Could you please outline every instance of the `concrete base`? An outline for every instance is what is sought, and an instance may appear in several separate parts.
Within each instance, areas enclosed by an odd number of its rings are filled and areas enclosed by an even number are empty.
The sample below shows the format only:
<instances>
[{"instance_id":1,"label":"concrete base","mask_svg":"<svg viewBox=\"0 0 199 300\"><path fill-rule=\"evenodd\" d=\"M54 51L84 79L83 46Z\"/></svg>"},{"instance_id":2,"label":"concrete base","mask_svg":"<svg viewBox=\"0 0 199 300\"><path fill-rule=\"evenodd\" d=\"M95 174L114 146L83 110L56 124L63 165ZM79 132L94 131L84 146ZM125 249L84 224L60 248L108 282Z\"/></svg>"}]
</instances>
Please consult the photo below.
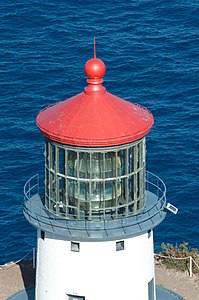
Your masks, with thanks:
<instances>
[{"instance_id":1,"label":"concrete base","mask_svg":"<svg viewBox=\"0 0 199 300\"><path fill-rule=\"evenodd\" d=\"M161 287L156 286L157 300L185 300L184 298L179 295L178 295L172 291L169 290ZM7 300L34 300L35 298L35 294L34 287L26 290L21 291L14 295L8 298Z\"/></svg>"}]
</instances>

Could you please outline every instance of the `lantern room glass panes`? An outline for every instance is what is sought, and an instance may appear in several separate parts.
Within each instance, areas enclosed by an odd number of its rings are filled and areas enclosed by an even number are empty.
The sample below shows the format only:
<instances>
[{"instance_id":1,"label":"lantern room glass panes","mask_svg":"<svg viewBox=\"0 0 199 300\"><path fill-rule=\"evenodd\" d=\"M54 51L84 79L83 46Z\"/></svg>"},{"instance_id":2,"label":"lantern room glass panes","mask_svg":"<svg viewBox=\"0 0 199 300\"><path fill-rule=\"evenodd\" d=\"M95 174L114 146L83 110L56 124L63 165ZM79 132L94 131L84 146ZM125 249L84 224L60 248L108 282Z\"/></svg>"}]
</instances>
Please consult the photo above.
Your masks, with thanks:
<instances>
[{"instance_id":1,"label":"lantern room glass panes","mask_svg":"<svg viewBox=\"0 0 199 300\"><path fill-rule=\"evenodd\" d=\"M129 216L138 213L145 205L145 138L130 144L115 147L93 148L74 148L51 141L46 138L45 151L45 205L54 214L62 218L84 220L104 220L115 219Z\"/></svg>"}]
</instances>

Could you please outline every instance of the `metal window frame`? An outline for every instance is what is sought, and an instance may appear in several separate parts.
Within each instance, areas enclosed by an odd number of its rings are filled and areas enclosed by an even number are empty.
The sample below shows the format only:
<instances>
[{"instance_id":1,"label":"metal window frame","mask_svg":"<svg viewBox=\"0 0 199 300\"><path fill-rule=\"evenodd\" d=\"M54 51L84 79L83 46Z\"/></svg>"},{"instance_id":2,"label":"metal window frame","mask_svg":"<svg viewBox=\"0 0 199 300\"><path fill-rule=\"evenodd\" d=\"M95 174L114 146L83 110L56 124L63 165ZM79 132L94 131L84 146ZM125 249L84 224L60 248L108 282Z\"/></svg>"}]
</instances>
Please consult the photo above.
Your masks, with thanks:
<instances>
[{"instance_id":1,"label":"metal window frame","mask_svg":"<svg viewBox=\"0 0 199 300\"><path fill-rule=\"evenodd\" d=\"M121 241L116 241L116 251L121 251L125 249L124 244L124 240L119 240Z\"/></svg>"},{"instance_id":2,"label":"metal window frame","mask_svg":"<svg viewBox=\"0 0 199 300\"><path fill-rule=\"evenodd\" d=\"M63 145L53 141L46 139L44 156L45 154L45 206L53 213L58 216L68 219L90 219L88 220L98 219L97 214L92 208L92 186L93 182L101 182L102 190L103 206L98 211L101 219L107 219L108 211L112 210L114 216L110 217L116 219L136 213L145 206L145 186L146 180L145 176L146 172L145 154L145 138L144 138L132 143L113 147L96 148L76 147L72 147L67 145ZM87 215L83 215L81 210L80 189L80 183L87 182L89 187L88 200L87 206L89 207ZM102 153L103 169L99 178L92 178L92 156L96 153ZM80 153L89 153L89 158L90 178L84 178L80 177ZM105 167L106 153L114 153L114 160L111 162L115 164L112 170L115 168L115 176L106 178L105 173L106 168ZM115 205L107 209L106 204L105 192L106 188L106 182L113 182L112 199L115 195ZM60 211L60 197L59 193L60 188L59 183L59 178L64 178L65 182L65 200L63 205L64 209L64 213ZM69 151L71 155L75 154L76 158L76 173L68 174L68 155ZM75 205L71 205L69 202L69 193L68 189L70 181L72 185L77 186L76 190ZM59 149L64 149L64 161L65 165L63 168L64 174L61 173L60 166L60 162ZM120 152L123 156L124 166L124 173L118 175L118 159L121 159ZM118 195L118 182L120 182L122 188L124 192L123 199L123 203L120 202ZM134 157L130 159L129 153L133 153ZM122 182L125 182L125 187L122 187ZM132 162L133 159L133 166L128 165Z\"/></svg>"},{"instance_id":3,"label":"metal window frame","mask_svg":"<svg viewBox=\"0 0 199 300\"><path fill-rule=\"evenodd\" d=\"M67 300L85 300L85 296L74 295L70 294L66 294L67 298Z\"/></svg>"},{"instance_id":4,"label":"metal window frame","mask_svg":"<svg viewBox=\"0 0 199 300\"><path fill-rule=\"evenodd\" d=\"M40 232L40 236L43 241L45 240L45 231L41 230Z\"/></svg>"},{"instance_id":5,"label":"metal window frame","mask_svg":"<svg viewBox=\"0 0 199 300\"><path fill-rule=\"evenodd\" d=\"M80 252L80 243L79 242L75 242L71 241L71 251L74 252Z\"/></svg>"}]
</instances>

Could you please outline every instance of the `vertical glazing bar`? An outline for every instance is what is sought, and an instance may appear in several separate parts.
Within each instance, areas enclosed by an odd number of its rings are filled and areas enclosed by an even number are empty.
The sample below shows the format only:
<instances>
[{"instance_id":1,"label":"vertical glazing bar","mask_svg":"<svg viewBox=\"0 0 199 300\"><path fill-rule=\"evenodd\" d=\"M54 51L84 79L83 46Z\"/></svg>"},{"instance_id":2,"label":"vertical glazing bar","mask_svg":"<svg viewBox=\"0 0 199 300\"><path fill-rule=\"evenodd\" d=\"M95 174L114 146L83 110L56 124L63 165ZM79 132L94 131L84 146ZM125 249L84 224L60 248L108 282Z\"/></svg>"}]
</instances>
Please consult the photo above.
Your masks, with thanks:
<instances>
[{"instance_id":1,"label":"vertical glazing bar","mask_svg":"<svg viewBox=\"0 0 199 300\"><path fill-rule=\"evenodd\" d=\"M140 143L140 166L142 169L143 163L143 139Z\"/></svg>"},{"instance_id":2,"label":"vertical glazing bar","mask_svg":"<svg viewBox=\"0 0 199 300\"><path fill-rule=\"evenodd\" d=\"M102 181L103 173L103 157L102 153L98 153L99 165L99 176L98 176L100 180L98 184L99 184L99 188L100 202L100 209L104 208L103 207L103 185ZM100 210L99 213L100 214L101 214Z\"/></svg>"},{"instance_id":3,"label":"vertical glazing bar","mask_svg":"<svg viewBox=\"0 0 199 300\"><path fill-rule=\"evenodd\" d=\"M91 221L92 217L92 154L90 151L89 156L89 161L90 171L89 186L89 218Z\"/></svg>"},{"instance_id":4,"label":"vertical glazing bar","mask_svg":"<svg viewBox=\"0 0 199 300\"><path fill-rule=\"evenodd\" d=\"M116 195L115 199L116 198L115 216L117 219L118 215L118 205L119 207L118 202L118 159L119 159L118 155L118 151L116 149L115 154L115 159L116 163L115 168L116 166L116 171L115 175L116 179L115 186L116 184L115 190L116 188Z\"/></svg>"},{"instance_id":5,"label":"vertical glazing bar","mask_svg":"<svg viewBox=\"0 0 199 300\"><path fill-rule=\"evenodd\" d=\"M137 210L137 143L134 147L134 212L138 211Z\"/></svg>"},{"instance_id":6,"label":"vertical glazing bar","mask_svg":"<svg viewBox=\"0 0 199 300\"><path fill-rule=\"evenodd\" d=\"M78 201L77 205L78 213L77 211L78 219L80 219L80 200L81 202L80 195L80 189L79 174L79 152L77 152L77 201Z\"/></svg>"},{"instance_id":7,"label":"vertical glazing bar","mask_svg":"<svg viewBox=\"0 0 199 300\"><path fill-rule=\"evenodd\" d=\"M48 142L49 154L48 160L49 168L49 186L48 201L47 207L51 208L51 204L52 192L52 147L51 143Z\"/></svg>"},{"instance_id":8,"label":"vertical glazing bar","mask_svg":"<svg viewBox=\"0 0 199 300\"><path fill-rule=\"evenodd\" d=\"M141 140L139 148L140 153L139 158L140 156L140 169L139 173L140 171L139 182L139 195L141 207L139 208L143 207L144 203L143 187L143 179L144 181L143 174L144 176L143 171L143 140Z\"/></svg>"},{"instance_id":9,"label":"vertical glazing bar","mask_svg":"<svg viewBox=\"0 0 199 300\"><path fill-rule=\"evenodd\" d=\"M103 218L105 221L105 192L106 186L105 182L106 184L105 178L106 164L105 156L105 152L103 152Z\"/></svg>"},{"instance_id":10,"label":"vertical glazing bar","mask_svg":"<svg viewBox=\"0 0 199 300\"><path fill-rule=\"evenodd\" d=\"M143 185L144 195L147 188L146 185L147 180L146 182L146 139L144 136L143 141L143 179L144 177L143 183Z\"/></svg>"},{"instance_id":11,"label":"vertical glazing bar","mask_svg":"<svg viewBox=\"0 0 199 300\"><path fill-rule=\"evenodd\" d=\"M135 180L134 176L135 172L134 165L134 158L135 146L133 146L135 145L131 146L131 152L130 157L131 155L130 159L131 165L130 170L131 174L130 181L131 179L131 184L130 195L132 203L131 206L131 212L133 212L135 206L134 203L134 180Z\"/></svg>"},{"instance_id":12,"label":"vertical glazing bar","mask_svg":"<svg viewBox=\"0 0 199 300\"><path fill-rule=\"evenodd\" d=\"M137 150L138 152L138 158L137 156L138 162L137 178L137 209L138 211L141 207L141 188L140 183L142 178L141 177L141 164L140 166L141 158L141 149L140 144L139 142Z\"/></svg>"},{"instance_id":13,"label":"vertical glazing bar","mask_svg":"<svg viewBox=\"0 0 199 300\"><path fill-rule=\"evenodd\" d=\"M47 189L47 183L48 185L47 180L47 171L48 173L47 166L47 143L45 140L44 149L44 153L45 167L45 177L44 181L45 195L45 204L46 202L46 196L48 192Z\"/></svg>"},{"instance_id":14,"label":"vertical glazing bar","mask_svg":"<svg viewBox=\"0 0 199 300\"><path fill-rule=\"evenodd\" d=\"M65 199L66 203L65 201L66 209L66 218L67 218L69 213L68 212L68 208L69 210L68 205L68 181L67 177L68 173L68 150L69 149L65 148Z\"/></svg>"},{"instance_id":15,"label":"vertical glazing bar","mask_svg":"<svg viewBox=\"0 0 199 300\"><path fill-rule=\"evenodd\" d=\"M58 173L59 159L59 150L58 146L55 146L55 197L56 201L55 199L56 209L56 214L59 214L59 207L60 201L59 192L60 194L59 187L59 177L57 173Z\"/></svg>"},{"instance_id":16,"label":"vertical glazing bar","mask_svg":"<svg viewBox=\"0 0 199 300\"><path fill-rule=\"evenodd\" d=\"M115 171L116 163L115 158L114 156L115 152L111 152L111 177L114 178L115 178ZM111 181L112 193L111 197L112 201L113 201L111 206L113 206L113 203L116 196L117 191L116 190L116 186L115 181L113 178ZM111 208L111 212L112 214L112 210Z\"/></svg>"},{"instance_id":17,"label":"vertical glazing bar","mask_svg":"<svg viewBox=\"0 0 199 300\"><path fill-rule=\"evenodd\" d=\"M139 182L140 180L139 185L140 191L139 195L141 203L141 207L143 207L144 203L144 198L143 183L143 167L140 171Z\"/></svg>"},{"instance_id":18,"label":"vertical glazing bar","mask_svg":"<svg viewBox=\"0 0 199 300\"><path fill-rule=\"evenodd\" d=\"M126 216L128 215L129 199L129 176L128 171L129 167L128 169L129 161L129 148L126 148L124 151L126 158L125 160L126 164L125 168L126 182L126 188L125 193L126 203L125 212Z\"/></svg>"},{"instance_id":19,"label":"vertical glazing bar","mask_svg":"<svg viewBox=\"0 0 199 300\"><path fill-rule=\"evenodd\" d=\"M143 138L143 161L145 165L146 162L146 138Z\"/></svg>"}]
</instances>

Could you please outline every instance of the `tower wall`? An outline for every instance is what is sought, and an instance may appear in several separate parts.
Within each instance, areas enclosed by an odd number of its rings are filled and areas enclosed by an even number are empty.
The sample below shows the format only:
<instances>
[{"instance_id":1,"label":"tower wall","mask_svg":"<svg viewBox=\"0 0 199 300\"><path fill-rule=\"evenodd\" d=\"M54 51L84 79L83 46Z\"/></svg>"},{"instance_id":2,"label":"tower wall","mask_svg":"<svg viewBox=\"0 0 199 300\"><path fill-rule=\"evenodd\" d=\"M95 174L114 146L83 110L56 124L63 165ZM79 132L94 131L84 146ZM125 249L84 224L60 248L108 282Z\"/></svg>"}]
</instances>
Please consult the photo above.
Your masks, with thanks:
<instances>
[{"instance_id":1,"label":"tower wall","mask_svg":"<svg viewBox=\"0 0 199 300\"><path fill-rule=\"evenodd\" d=\"M38 230L37 278L36 287L36 300L52 300L56 299L63 300L81 300L85 298L87 300L105 300L112 299L116 300L127 299L136 299L143 300L150 299L148 295L148 285L154 277L153 242L153 236L152 231L133 238L123 239L124 243L118 243L116 248L117 241L87 242L75 242L72 245L76 251L71 251L71 242L63 239L62 237L46 232L44 240L41 237L41 231ZM154 286L154 280L151 285ZM83 296L79 299L77 296Z\"/></svg>"}]
</instances>

